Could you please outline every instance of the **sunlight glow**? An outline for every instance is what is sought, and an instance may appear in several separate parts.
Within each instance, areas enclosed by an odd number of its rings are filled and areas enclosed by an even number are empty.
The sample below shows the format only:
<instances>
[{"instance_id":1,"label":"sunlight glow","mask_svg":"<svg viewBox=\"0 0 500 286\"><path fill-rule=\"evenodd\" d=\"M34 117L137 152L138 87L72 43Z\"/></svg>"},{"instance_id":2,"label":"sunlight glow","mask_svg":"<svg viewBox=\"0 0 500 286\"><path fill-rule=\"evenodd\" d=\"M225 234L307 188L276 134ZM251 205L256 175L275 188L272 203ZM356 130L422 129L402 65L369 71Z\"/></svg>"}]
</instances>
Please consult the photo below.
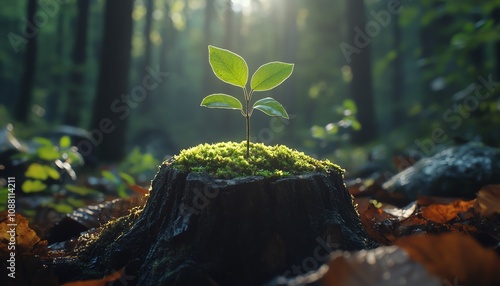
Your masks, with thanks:
<instances>
[{"instance_id":1,"label":"sunlight glow","mask_svg":"<svg viewBox=\"0 0 500 286\"><path fill-rule=\"evenodd\" d=\"M255 10L263 9L267 9L270 3L270 0L261 0L257 1L247 0L227 0L232 2L232 10L236 12L240 12L247 13L252 12L249 10L257 9ZM258 8L256 7L254 6L258 6Z\"/></svg>"},{"instance_id":2,"label":"sunlight glow","mask_svg":"<svg viewBox=\"0 0 500 286\"><path fill-rule=\"evenodd\" d=\"M251 0L231 0L232 2L232 9L236 12L241 12L245 10L248 10L251 6Z\"/></svg>"}]
</instances>

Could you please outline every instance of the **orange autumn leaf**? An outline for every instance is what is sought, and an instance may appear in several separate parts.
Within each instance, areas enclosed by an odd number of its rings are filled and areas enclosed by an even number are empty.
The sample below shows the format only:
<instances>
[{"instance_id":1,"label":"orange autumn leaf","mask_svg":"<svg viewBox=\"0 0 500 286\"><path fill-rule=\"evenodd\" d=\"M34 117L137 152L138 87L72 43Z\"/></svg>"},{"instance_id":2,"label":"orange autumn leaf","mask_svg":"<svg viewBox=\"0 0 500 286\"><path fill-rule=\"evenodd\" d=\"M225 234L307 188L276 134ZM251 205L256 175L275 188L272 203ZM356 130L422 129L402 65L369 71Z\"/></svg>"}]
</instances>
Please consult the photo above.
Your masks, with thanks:
<instances>
[{"instance_id":1,"label":"orange autumn leaf","mask_svg":"<svg viewBox=\"0 0 500 286\"><path fill-rule=\"evenodd\" d=\"M370 237L374 239L378 242L389 243L387 239L376 227L376 223L389 220L394 217L381 209L376 207L372 204L368 198L355 198L355 202L357 205L357 209L360 215L360 219L363 226L366 231Z\"/></svg>"},{"instance_id":2,"label":"orange autumn leaf","mask_svg":"<svg viewBox=\"0 0 500 286\"><path fill-rule=\"evenodd\" d=\"M122 269L100 279L91 280L79 281L69 282L62 285L64 286L104 286L113 284L112 282L120 279L124 273L124 269Z\"/></svg>"},{"instance_id":3,"label":"orange autumn leaf","mask_svg":"<svg viewBox=\"0 0 500 286\"><path fill-rule=\"evenodd\" d=\"M431 221L439 223L446 223L451 220L455 218L459 214L467 211L474 206L475 200L467 201L458 200L452 203L444 205L442 204L433 204L425 207L421 207L421 213L424 218Z\"/></svg>"},{"instance_id":4,"label":"orange autumn leaf","mask_svg":"<svg viewBox=\"0 0 500 286\"><path fill-rule=\"evenodd\" d=\"M396 241L395 244L405 249L413 260L420 263L431 273L442 278L446 282L450 285L454 283L469 285L500 285L500 259L492 249L486 249L469 236L457 233L449 233L440 235L420 235L401 238Z\"/></svg>"},{"instance_id":5,"label":"orange autumn leaf","mask_svg":"<svg viewBox=\"0 0 500 286\"><path fill-rule=\"evenodd\" d=\"M457 198L442 197L426 196L418 196L417 200L417 204L422 207L423 206L427 206L435 204L442 204L444 205L451 204L457 200Z\"/></svg>"}]
</instances>

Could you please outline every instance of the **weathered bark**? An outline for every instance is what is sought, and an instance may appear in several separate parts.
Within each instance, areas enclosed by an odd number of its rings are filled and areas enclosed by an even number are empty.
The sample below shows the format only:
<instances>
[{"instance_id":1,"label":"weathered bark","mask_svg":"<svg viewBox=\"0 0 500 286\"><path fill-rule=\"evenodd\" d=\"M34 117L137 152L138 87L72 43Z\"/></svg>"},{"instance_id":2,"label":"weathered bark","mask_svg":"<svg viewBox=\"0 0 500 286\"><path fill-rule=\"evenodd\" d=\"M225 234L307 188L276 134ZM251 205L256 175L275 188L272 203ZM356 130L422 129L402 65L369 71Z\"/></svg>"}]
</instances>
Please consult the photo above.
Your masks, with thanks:
<instances>
[{"instance_id":1,"label":"weathered bark","mask_svg":"<svg viewBox=\"0 0 500 286\"><path fill-rule=\"evenodd\" d=\"M336 249L355 250L366 248L370 244L352 204L352 200L343 183L341 174L334 172L330 174L315 173L278 179L265 179L261 177L248 177L229 180L214 179L205 174L196 173L184 174L164 164L153 181L150 196L143 211L133 226L116 240L108 238L96 243L91 251L93 255L88 259L94 262L84 268L102 271L94 275L103 275L102 270L110 271L132 265L135 270L125 269L126 274L136 278L138 285L209 285L213 281L220 285L260 285L279 275L297 275L318 267L328 259L328 253Z\"/></svg>"}]
</instances>

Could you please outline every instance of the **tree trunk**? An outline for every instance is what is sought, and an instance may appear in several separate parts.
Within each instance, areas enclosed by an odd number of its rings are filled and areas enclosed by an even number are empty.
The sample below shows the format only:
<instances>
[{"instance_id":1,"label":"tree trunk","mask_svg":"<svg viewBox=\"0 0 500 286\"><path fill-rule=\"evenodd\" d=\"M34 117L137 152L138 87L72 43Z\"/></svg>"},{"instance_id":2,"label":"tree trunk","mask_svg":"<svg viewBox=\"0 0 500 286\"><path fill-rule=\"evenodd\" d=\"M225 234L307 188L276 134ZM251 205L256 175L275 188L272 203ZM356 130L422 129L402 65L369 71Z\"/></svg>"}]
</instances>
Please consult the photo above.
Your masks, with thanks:
<instances>
[{"instance_id":1,"label":"tree trunk","mask_svg":"<svg viewBox=\"0 0 500 286\"><path fill-rule=\"evenodd\" d=\"M35 78L35 72L37 57L37 31L27 26L25 35L34 35L27 39L25 59L23 76L21 82L21 90L14 116L16 120L23 122L27 122L32 100L32 94ZM28 0L27 11L27 20L31 23L35 16L37 9L37 0ZM35 29L39 29L36 26Z\"/></svg>"},{"instance_id":2,"label":"tree trunk","mask_svg":"<svg viewBox=\"0 0 500 286\"><path fill-rule=\"evenodd\" d=\"M143 211L133 225L121 234L117 230L114 237L102 237L86 252L88 261L80 265L100 276L105 272L123 268L129 277L134 277L139 285L241 285L260 285L279 275L292 277L316 269L328 259L328 254L335 249L356 250L374 246L362 228L351 198L343 183L341 174L333 170L330 174L314 173L277 179L265 179L261 177L246 177L228 180L214 179L205 174L195 173L184 174L167 165L163 165L153 181L150 196Z\"/></svg>"},{"instance_id":3,"label":"tree trunk","mask_svg":"<svg viewBox=\"0 0 500 286\"><path fill-rule=\"evenodd\" d=\"M140 84L144 77L148 75L147 67L151 65L152 51L152 44L150 36L152 28L154 5L154 0L146 0L146 10L144 32L144 39L145 45L143 58L142 62L142 66L139 74L138 83ZM145 100L140 103L139 111L141 115L145 115L151 112L154 107L154 102L152 96L154 94L152 90L148 90ZM169 17L167 14L165 17Z\"/></svg>"},{"instance_id":4,"label":"tree trunk","mask_svg":"<svg viewBox=\"0 0 500 286\"><path fill-rule=\"evenodd\" d=\"M432 21L425 26L421 26L419 35L422 53L422 60L425 64L421 68L424 76L422 80L423 84L422 98L419 100L423 107L427 107L434 104L449 105L449 95L453 92L445 87L433 87L433 81L443 76L436 71L438 64L438 55L448 52L450 43L453 35L447 31L454 21L453 16L445 13ZM435 11L444 9L444 3L436 1L429 4L424 5L424 13L429 13L429 11Z\"/></svg>"},{"instance_id":5,"label":"tree trunk","mask_svg":"<svg viewBox=\"0 0 500 286\"><path fill-rule=\"evenodd\" d=\"M119 161L125 154L126 124L131 108L135 108L137 104L130 95L128 88L128 79L130 63L131 42L132 30L132 16L133 0L106 0L104 30L96 98L95 97L91 122L92 133L94 140L92 148L97 148L97 153L101 160L108 161Z\"/></svg>"},{"instance_id":6,"label":"tree trunk","mask_svg":"<svg viewBox=\"0 0 500 286\"><path fill-rule=\"evenodd\" d=\"M77 24L77 29L72 53L73 69L71 73L67 104L65 111L65 116L64 123L68 125L79 126L81 122L81 107L84 106L85 90L85 72L84 68L86 60L87 34L88 19L90 0L77 0L78 9Z\"/></svg>"},{"instance_id":7,"label":"tree trunk","mask_svg":"<svg viewBox=\"0 0 500 286\"><path fill-rule=\"evenodd\" d=\"M352 80L350 86L350 93L352 98L356 104L358 109L357 118L363 128L359 131L353 133L352 138L353 143L360 144L369 142L377 137L377 127L375 113L375 107L372 80L371 45L369 44L363 47L358 47L361 51L357 54L351 56L351 64ZM359 36L360 31L365 34L366 18L365 4L363 0L347 0L347 15L350 34L349 39L354 42L352 46L356 46L355 41Z\"/></svg>"},{"instance_id":8,"label":"tree trunk","mask_svg":"<svg viewBox=\"0 0 500 286\"><path fill-rule=\"evenodd\" d=\"M60 109L65 88L65 71L59 70L55 72L53 77L56 88L49 92L47 100L45 104L46 114L46 120L51 123L61 122L60 113ZM64 40L66 35L65 34L66 13L60 12L57 19L57 31L56 29L57 36L55 46L55 54L61 62L64 60L65 54L65 45Z\"/></svg>"},{"instance_id":9,"label":"tree trunk","mask_svg":"<svg viewBox=\"0 0 500 286\"><path fill-rule=\"evenodd\" d=\"M290 63L296 63L296 54L297 48L299 44L298 39L297 24L298 4L296 0L282 0L282 7L285 7L285 13L284 20L285 18L284 44L283 48L284 54L284 61ZM287 108L289 110L293 110L293 102L292 95L295 89L294 80L283 82L283 95L280 100Z\"/></svg>"},{"instance_id":10,"label":"tree trunk","mask_svg":"<svg viewBox=\"0 0 500 286\"><path fill-rule=\"evenodd\" d=\"M208 47L211 43L212 30L211 25L213 20L214 14L214 0L206 0L206 3L204 19L204 40L203 45L201 48L202 55L208 55ZM213 74L210 66L208 60L204 61L203 80L203 91L207 92L211 92L210 90L211 82Z\"/></svg>"},{"instance_id":11,"label":"tree trunk","mask_svg":"<svg viewBox=\"0 0 500 286\"><path fill-rule=\"evenodd\" d=\"M161 33L162 42L160 46L159 59L158 61L160 66L160 70L165 71L169 70L168 54L170 53L174 45L173 44L177 38L176 30L173 26L173 22L169 15L170 9L170 4L167 2L163 4L164 16L160 31ZM157 96L165 95L167 91L167 85L165 85L160 88L156 90Z\"/></svg>"},{"instance_id":12,"label":"tree trunk","mask_svg":"<svg viewBox=\"0 0 500 286\"><path fill-rule=\"evenodd\" d=\"M401 28L399 22L399 14L396 13L392 15L393 17L393 29L394 51L396 52L396 56L393 62L393 76L392 91L393 113L392 120L394 127L398 127L404 124L406 117L406 112L403 100L403 87L405 76L404 78L403 58L401 46L402 39L401 34Z\"/></svg>"},{"instance_id":13,"label":"tree trunk","mask_svg":"<svg viewBox=\"0 0 500 286\"><path fill-rule=\"evenodd\" d=\"M500 41L496 41L494 45L495 59L495 66L496 78L500 77ZM491 15L496 25L498 25L500 22L500 8L497 8L493 10L492 15Z\"/></svg>"}]
</instances>

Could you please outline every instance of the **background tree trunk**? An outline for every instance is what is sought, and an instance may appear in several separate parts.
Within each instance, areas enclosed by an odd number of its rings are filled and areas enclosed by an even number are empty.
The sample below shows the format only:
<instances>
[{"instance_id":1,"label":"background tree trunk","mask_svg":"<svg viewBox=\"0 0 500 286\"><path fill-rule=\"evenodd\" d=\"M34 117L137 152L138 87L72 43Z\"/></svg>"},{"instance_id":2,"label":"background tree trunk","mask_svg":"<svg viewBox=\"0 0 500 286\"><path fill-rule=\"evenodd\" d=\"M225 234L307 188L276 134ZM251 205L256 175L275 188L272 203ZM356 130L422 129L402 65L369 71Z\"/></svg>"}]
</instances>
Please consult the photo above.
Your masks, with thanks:
<instances>
[{"instance_id":1,"label":"background tree trunk","mask_svg":"<svg viewBox=\"0 0 500 286\"><path fill-rule=\"evenodd\" d=\"M353 133L352 138L353 143L360 144L366 143L376 138L377 134L377 127L375 113L375 106L372 79L371 44L362 48L360 53L352 55L351 68L352 76L352 80L350 84L350 91L351 97L356 103L358 111L357 118L363 128L359 131ZM366 8L363 0L347 0L347 13L349 32L349 40L353 41L358 33L354 28L358 28L364 32L366 23ZM350 43L354 46L356 44Z\"/></svg>"},{"instance_id":2,"label":"background tree trunk","mask_svg":"<svg viewBox=\"0 0 500 286\"><path fill-rule=\"evenodd\" d=\"M494 45L494 51L496 59L495 68L496 78L500 77L500 41L496 41ZM497 23L497 26L500 22L500 8L497 8L493 10L491 15L496 25Z\"/></svg>"},{"instance_id":3,"label":"background tree trunk","mask_svg":"<svg viewBox=\"0 0 500 286\"><path fill-rule=\"evenodd\" d=\"M96 97L94 101L93 112L91 122L91 127L95 141L93 147L97 149L97 154L103 161L117 161L123 158L125 154L126 142L126 125L128 116L135 103L128 100L123 100L122 96L130 95L128 88L128 79L130 62L132 27L132 18L133 0L106 0L104 30ZM108 123L111 121L112 126Z\"/></svg>"},{"instance_id":4,"label":"background tree trunk","mask_svg":"<svg viewBox=\"0 0 500 286\"><path fill-rule=\"evenodd\" d=\"M51 123L60 122L61 120L60 115L62 103L63 96L65 92L66 81L65 70L60 69L55 72L53 77L56 88L53 89L49 94L45 105L46 113L46 120ZM63 62L65 58L65 46L64 41L66 34L66 13L62 12L57 16L57 35L55 47L55 54L60 60L60 62ZM63 10L63 7L59 8Z\"/></svg>"},{"instance_id":5,"label":"background tree trunk","mask_svg":"<svg viewBox=\"0 0 500 286\"><path fill-rule=\"evenodd\" d=\"M27 35L34 35L26 40L28 40L26 47L23 76L21 82L21 90L14 116L16 120L23 122L27 122L33 96L32 92L34 86L37 56L37 44L38 30L33 30L28 25L25 30ZM31 24L37 11L37 0L28 0L27 11L27 19Z\"/></svg>"},{"instance_id":6,"label":"background tree trunk","mask_svg":"<svg viewBox=\"0 0 500 286\"><path fill-rule=\"evenodd\" d=\"M77 23L76 30L77 28L72 55L73 67L70 78L70 84L68 92L68 98L65 113L64 123L68 125L79 126L81 122L81 113L82 109L80 107L84 106L85 86L85 71L84 67L86 62L87 34L89 8L90 4L90 0L77 0L78 10Z\"/></svg>"},{"instance_id":7,"label":"background tree trunk","mask_svg":"<svg viewBox=\"0 0 500 286\"><path fill-rule=\"evenodd\" d=\"M401 28L399 22L399 14L396 13L392 15L393 19L393 23L392 26L393 30L394 50L396 54L392 64L393 78L392 89L393 115L392 117L393 127L397 127L405 124L406 118L406 110L404 105L403 96L404 73L403 60L403 56L401 46L402 39L401 34Z\"/></svg>"},{"instance_id":8,"label":"background tree trunk","mask_svg":"<svg viewBox=\"0 0 500 286\"><path fill-rule=\"evenodd\" d=\"M211 43L212 31L212 27L213 18L215 15L214 11L215 5L214 7L215 0L206 0L205 9L203 34L204 38L203 46L201 48L201 55L208 55L208 47ZM203 81L203 91L207 92L211 92L211 82L213 73L209 64L208 60L204 60Z\"/></svg>"},{"instance_id":9,"label":"background tree trunk","mask_svg":"<svg viewBox=\"0 0 500 286\"><path fill-rule=\"evenodd\" d=\"M141 76L137 79L137 83L141 83L142 79L148 74L146 68L151 65L152 51L152 44L150 36L152 31L154 4L154 0L146 0L146 10L144 32L144 42L145 44L143 57L142 61L142 65L140 65L140 70L139 75ZM142 116L148 113L153 109L154 103L153 97L151 98L154 93L153 91L147 91L147 95L145 100L140 103L139 112Z\"/></svg>"}]
</instances>

